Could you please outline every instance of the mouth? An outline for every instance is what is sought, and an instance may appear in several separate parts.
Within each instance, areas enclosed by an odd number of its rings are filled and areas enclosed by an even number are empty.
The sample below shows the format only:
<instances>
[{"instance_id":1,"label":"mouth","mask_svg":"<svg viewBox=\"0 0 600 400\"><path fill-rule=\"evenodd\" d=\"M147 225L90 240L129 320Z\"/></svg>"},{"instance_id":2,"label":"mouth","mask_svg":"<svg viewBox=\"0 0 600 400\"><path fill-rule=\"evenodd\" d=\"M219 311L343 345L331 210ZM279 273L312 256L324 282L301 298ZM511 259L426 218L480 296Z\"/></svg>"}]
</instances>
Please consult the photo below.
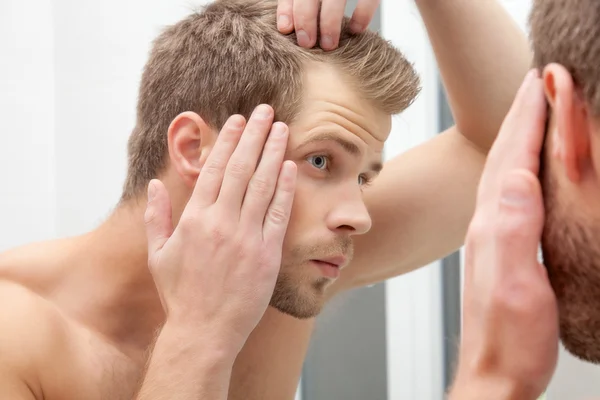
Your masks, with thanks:
<instances>
[{"instance_id":1,"label":"mouth","mask_svg":"<svg viewBox=\"0 0 600 400\"><path fill-rule=\"evenodd\" d=\"M335 256L312 260L321 263L327 264L333 267L335 267L341 269L345 266L347 262L347 258L345 256L339 255L340 256Z\"/></svg>"},{"instance_id":2,"label":"mouth","mask_svg":"<svg viewBox=\"0 0 600 400\"><path fill-rule=\"evenodd\" d=\"M347 262L347 258L343 256L334 256L336 257L331 257L319 259L315 259L311 260L311 263L316 266L325 277L332 279L337 279L340 274L340 270L345 266Z\"/></svg>"}]
</instances>

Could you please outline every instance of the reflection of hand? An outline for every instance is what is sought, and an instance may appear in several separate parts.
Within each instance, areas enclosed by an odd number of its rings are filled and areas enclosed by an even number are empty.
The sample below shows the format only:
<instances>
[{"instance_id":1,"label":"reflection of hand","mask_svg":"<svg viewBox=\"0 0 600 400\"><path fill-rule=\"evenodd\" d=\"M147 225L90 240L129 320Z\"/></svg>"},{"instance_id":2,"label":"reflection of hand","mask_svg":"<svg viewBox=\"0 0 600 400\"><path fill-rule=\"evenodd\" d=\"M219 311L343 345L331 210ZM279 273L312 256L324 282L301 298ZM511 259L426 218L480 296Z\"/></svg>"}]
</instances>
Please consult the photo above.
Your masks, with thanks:
<instances>
[{"instance_id":1,"label":"reflection of hand","mask_svg":"<svg viewBox=\"0 0 600 400\"><path fill-rule=\"evenodd\" d=\"M285 34L295 31L300 46L307 48L313 48L317 42L317 27L319 21L320 31L319 45L325 50L332 50L337 48L346 4L346 0L278 0L278 29ZM367 28L374 16L381 0L360 0L351 18L351 29L356 33L363 32ZM320 2L322 4L320 16L319 11Z\"/></svg>"},{"instance_id":2,"label":"reflection of hand","mask_svg":"<svg viewBox=\"0 0 600 400\"><path fill-rule=\"evenodd\" d=\"M541 188L538 179L539 161L544 134L546 111L542 82L533 71L525 80L504 122L498 137L491 151L482 176L477 199L477 207L466 240L466 264L464 290L463 329L457 377L451 398L456 400L471 399L536 399L545 389L555 369L558 352L558 325L557 304L544 267L538 262L537 252L543 226L544 214Z\"/></svg>"},{"instance_id":3,"label":"reflection of hand","mask_svg":"<svg viewBox=\"0 0 600 400\"><path fill-rule=\"evenodd\" d=\"M174 232L171 217L171 207L168 193L160 181L151 181L149 188L149 200L146 216L149 245L149 265L167 315L167 324L197 333L212 347L217 347L235 357L264 313L269 303L280 267L283 241L289 219L295 187L296 167L292 162L283 161L288 139L288 127L281 123L272 124L274 111L268 106L259 106L245 127L244 117L236 116L230 118L219 135L215 145L200 173L193 193Z\"/></svg>"}]
</instances>

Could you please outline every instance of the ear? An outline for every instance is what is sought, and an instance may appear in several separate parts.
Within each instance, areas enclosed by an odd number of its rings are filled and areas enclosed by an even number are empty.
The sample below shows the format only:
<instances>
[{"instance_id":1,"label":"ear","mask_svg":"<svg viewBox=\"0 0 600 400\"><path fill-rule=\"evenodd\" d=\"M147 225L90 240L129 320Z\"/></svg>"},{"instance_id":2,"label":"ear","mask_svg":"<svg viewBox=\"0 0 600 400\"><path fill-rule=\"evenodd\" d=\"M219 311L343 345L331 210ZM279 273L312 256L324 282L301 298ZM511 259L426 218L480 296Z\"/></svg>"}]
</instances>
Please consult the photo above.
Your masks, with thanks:
<instances>
[{"instance_id":1,"label":"ear","mask_svg":"<svg viewBox=\"0 0 600 400\"><path fill-rule=\"evenodd\" d=\"M555 125L550 134L552 153L553 157L558 159L565 171L566 176L573 182L579 182L584 169L589 163L591 156L590 147L591 123L586 105L582 98L578 95L571 75L563 66L556 64L550 64L544 69L543 76L546 96L552 110L552 114Z\"/></svg>"},{"instance_id":2,"label":"ear","mask_svg":"<svg viewBox=\"0 0 600 400\"><path fill-rule=\"evenodd\" d=\"M194 186L203 165L215 142L217 134L205 122L198 114L191 112L184 112L176 117L169 126L168 133L168 146L170 161L171 164L188 187Z\"/></svg>"}]
</instances>

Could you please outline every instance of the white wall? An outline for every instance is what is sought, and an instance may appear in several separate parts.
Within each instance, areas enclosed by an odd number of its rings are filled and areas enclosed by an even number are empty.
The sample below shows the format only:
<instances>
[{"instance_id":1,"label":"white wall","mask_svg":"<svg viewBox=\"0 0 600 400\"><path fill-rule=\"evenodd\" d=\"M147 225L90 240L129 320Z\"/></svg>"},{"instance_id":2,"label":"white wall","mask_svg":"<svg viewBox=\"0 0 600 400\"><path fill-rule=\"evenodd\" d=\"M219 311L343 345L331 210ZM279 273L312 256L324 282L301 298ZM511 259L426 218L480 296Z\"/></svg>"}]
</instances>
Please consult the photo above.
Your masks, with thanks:
<instances>
[{"instance_id":1,"label":"white wall","mask_svg":"<svg viewBox=\"0 0 600 400\"><path fill-rule=\"evenodd\" d=\"M1 0L0 5L0 52L2 59L0 63L0 126L2 130L0 137L0 171L2 185L0 191L0 250L25 242L42 239L53 236L55 232L54 138L54 62L52 12L52 0L39 0L33 13L30 3L19 0Z\"/></svg>"},{"instance_id":2,"label":"white wall","mask_svg":"<svg viewBox=\"0 0 600 400\"><path fill-rule=\"evenodd\" d=\"M173 23L190 12L190 4L202 4L202 0L143 1L139 0L38 0L35 5L19 0L1 0L0 5L0 52L4 61L0 64L0 124L4 131L0 139L0 169L3 173L3 186L0 195L0 250L31 241L79 233L91 229L107 215L118 199L126 170L126 142L134 123L137 87L151 41L165 24Z\"/></svg>"}]
</instances>

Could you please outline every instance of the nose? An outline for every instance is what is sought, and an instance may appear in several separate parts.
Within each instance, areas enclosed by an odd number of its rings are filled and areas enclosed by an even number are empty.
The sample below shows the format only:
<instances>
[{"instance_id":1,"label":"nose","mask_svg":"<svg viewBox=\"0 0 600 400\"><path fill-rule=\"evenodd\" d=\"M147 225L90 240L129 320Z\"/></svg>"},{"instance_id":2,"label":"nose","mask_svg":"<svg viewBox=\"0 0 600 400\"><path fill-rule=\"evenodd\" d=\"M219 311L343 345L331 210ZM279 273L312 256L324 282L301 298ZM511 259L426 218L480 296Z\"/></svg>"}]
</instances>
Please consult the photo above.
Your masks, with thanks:
<instances>
[{"instance_id":1,"label":"nose","mask_svg":"<svg viewBox=\"0 0 600 400\"><path fill-rule=\"evenodd\" d=\"M327 224L330 231L341 232L352 235L359 235L367 233L371 229L372 221L361 194L357 196L346 197L334 205L327 217Z\"/></svg>"}]
</instances>

